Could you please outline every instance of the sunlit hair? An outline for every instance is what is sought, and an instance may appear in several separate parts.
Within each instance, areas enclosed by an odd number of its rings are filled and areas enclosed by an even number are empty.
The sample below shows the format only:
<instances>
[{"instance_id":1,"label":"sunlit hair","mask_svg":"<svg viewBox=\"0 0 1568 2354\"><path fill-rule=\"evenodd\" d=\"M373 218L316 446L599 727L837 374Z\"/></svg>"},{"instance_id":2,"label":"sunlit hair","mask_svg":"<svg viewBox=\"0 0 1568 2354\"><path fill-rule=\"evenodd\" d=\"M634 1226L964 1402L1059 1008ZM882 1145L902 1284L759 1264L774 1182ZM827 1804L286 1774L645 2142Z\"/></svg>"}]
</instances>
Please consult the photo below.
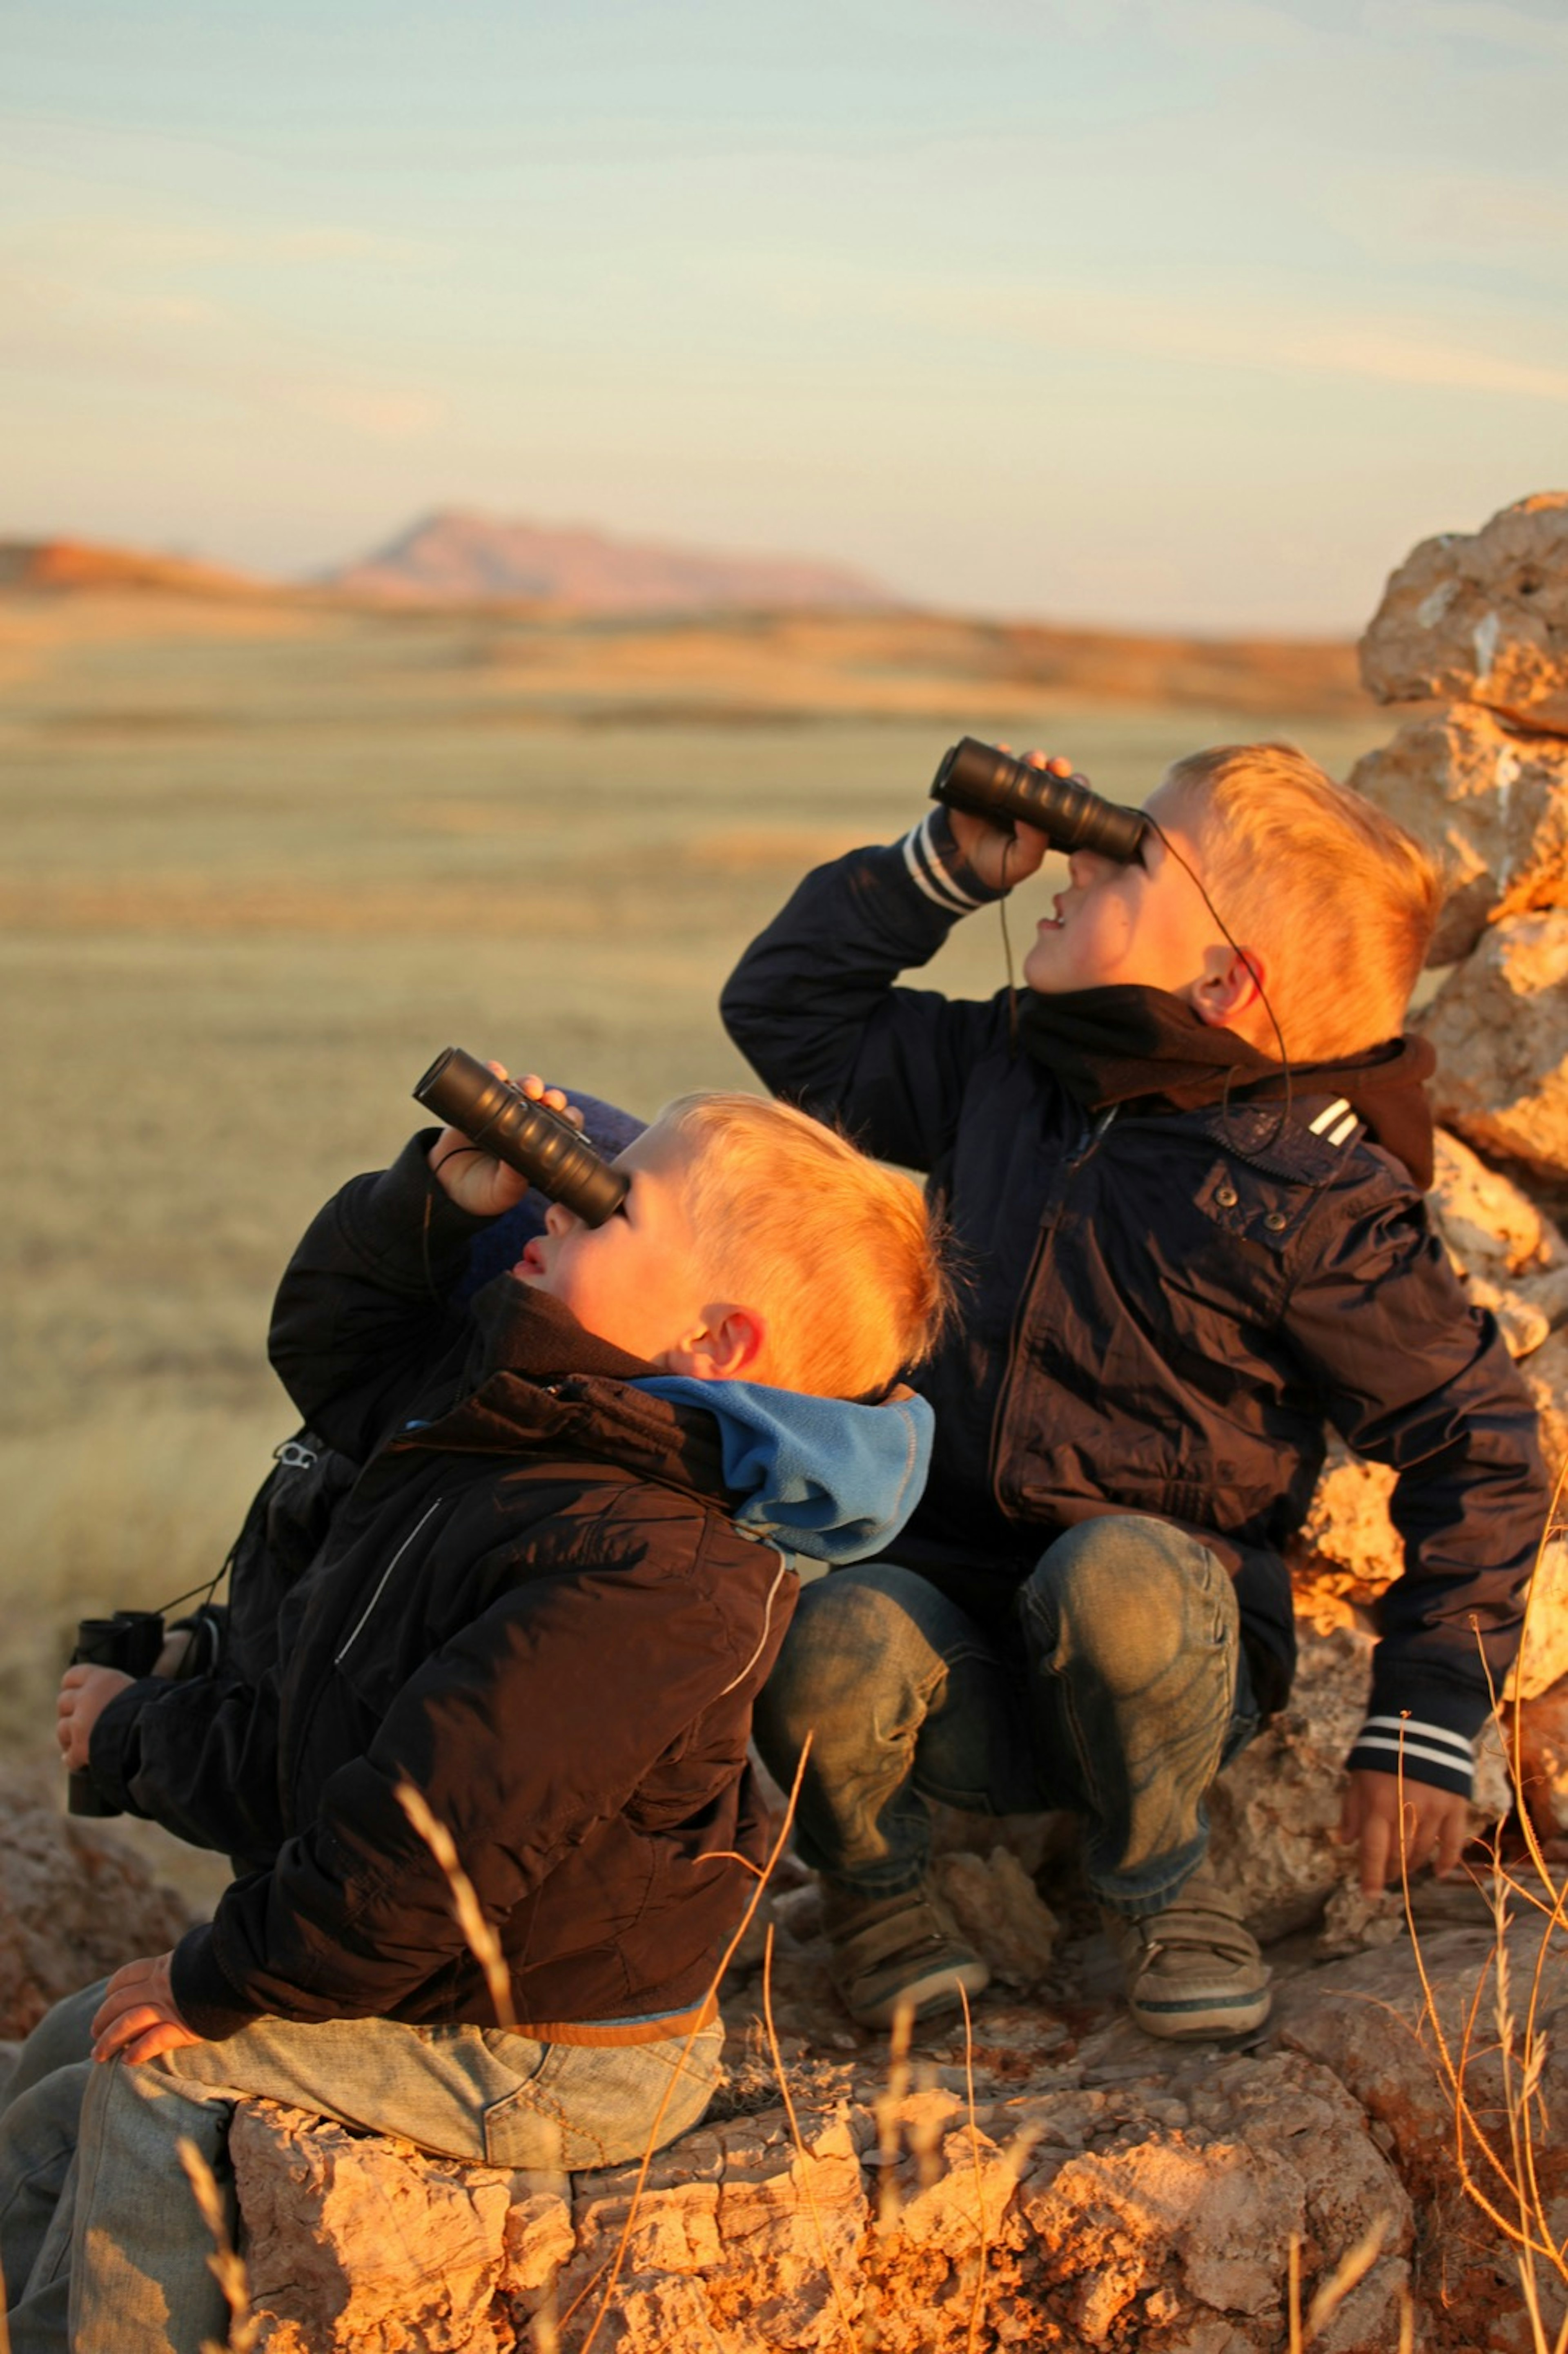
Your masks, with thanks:
<instances>
[{"instance_id":1,"label":"sunlit hair","mask_svg":"<svg viewBox=\"0 0 1568 2354\"><path fill-rule=\"evenodd\" d=\"M682 1190L707 1267L740 1301L755 1306L768 1320L771 1382L811 1394L855 1399L880 1395L901 1370L929 1354L949 1309L950 1292L930 1214L918 1184L869 1159L832 1129L788 1106L739 1091L683 1096L659 1114L659 1126L680 1136L693 1150Z\"/></svg>"},{"instance_id":2,"label":"sunlit hair","mask_svg":"<svg viewBox=\"0 0 1568 2354\"><path fill-rule=\"evenodd\" d=\"M1321 1062L1379 1044L1399 1034L1435 928L1441 896L1436 869L1419 843L1372 802L1334 781L1295 747L1268 743L1210 748L1175 762L1165 778L1199 846L1203 881L1224 924L1241 947L1254 946L1264 967L1265 984L1292 1062Z\"/></svg>"}]
</instances>

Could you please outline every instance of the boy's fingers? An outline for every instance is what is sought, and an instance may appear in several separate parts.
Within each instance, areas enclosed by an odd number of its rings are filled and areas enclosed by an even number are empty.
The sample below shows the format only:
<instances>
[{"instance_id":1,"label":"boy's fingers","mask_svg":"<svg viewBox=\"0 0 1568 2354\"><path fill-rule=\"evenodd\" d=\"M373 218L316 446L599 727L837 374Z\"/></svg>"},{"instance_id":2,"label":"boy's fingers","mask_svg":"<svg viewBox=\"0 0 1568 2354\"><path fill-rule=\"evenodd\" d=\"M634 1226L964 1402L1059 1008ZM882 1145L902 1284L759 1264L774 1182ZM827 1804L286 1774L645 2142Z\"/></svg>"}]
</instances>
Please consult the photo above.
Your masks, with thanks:
<instances>
[{"instance_id":1,"label":"boy's fingers","mask_svg":"<svg viewBox=\"0 0 1568 2354\"><path fill-rule=\"evenodd\" d=\"M1381 1893L1388 1880L1393 1826L1382 1812L1371 1812L1361 1827L1361 1888L1363 1894L1373 1895Z\"/></svg>"},{"instance_id":2,"label":"boy's fingers","mask_svg":"<svg viewBox=\"0 0 1568 2354\"><path fill-rule=\"evenodd\" d=\"M1468 1808L1466 1800L1452 1794L1444 1794L1446 1800L1439 1819L1435 1868L1440 1876L1456 1868L1459 1862L1466 1842L1468 1825Z\"/></svg>"},{"instance_id":3,"label":"boy's fingers","mask_svg":"<svg viewBox=\"0 0 1568 2354\"><path fill-rule=\"evenodd\" d=\"M166 2020L162 2020L121 2044L117 2053L107 2051L96 2052L94 2057L104 2059L118 2055L130 2065L144 2062L171 2051L187 2047L203 2041L183 2026Z\"/></svg>"}]
</instances>

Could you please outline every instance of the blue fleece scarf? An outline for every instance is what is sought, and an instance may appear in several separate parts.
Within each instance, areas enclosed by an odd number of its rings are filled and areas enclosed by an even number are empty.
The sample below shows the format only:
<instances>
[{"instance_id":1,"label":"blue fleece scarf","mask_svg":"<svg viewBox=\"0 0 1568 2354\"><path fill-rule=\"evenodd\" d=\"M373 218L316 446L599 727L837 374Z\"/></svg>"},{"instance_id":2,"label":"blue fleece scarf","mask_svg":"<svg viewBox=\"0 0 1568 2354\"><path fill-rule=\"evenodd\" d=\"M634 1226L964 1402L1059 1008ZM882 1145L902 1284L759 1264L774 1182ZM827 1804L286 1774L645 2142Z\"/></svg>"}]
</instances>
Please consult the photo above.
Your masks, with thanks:
<instances>
[{"instance_id":1,"label":"blue fleece scarf","mask_svg":"<svg viewBox=\"0 0 1568 2354\"><path fill-rule=\"evenodd\" d=\"M662 1375L634 1381L630 1387L712 1414L720 1426L724 1479L733 1494L746 1499L730 1515L740 1532L832 1566L859 1560L879 1552L906 1523L920 1497L929 1467L935 1420L928 1404L911 1394L872 1406L741 1382Z\"/></svg>"}]
</instances>

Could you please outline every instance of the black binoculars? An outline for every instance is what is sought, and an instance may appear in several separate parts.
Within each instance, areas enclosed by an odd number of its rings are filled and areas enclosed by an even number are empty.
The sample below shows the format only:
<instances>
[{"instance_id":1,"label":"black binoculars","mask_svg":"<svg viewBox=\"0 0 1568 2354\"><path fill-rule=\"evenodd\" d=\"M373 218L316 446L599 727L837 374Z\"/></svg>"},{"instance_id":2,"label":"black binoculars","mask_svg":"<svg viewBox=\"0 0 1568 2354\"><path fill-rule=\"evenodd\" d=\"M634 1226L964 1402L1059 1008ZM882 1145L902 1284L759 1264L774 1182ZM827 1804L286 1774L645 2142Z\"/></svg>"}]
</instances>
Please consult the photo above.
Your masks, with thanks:
<instances>
[{"instance_id":1,"label":"black binoculars","mask_svg":"<svg viewBox=\"0 0 1568 2354\"><path fill-rule=\"evenodd\" d=\"M85 1663L114 1669L135 1679L152 1674L165 1642L165 1627L163 1614L154 1611L120 1610L106 1617L85 1618L79 1622L69 1664ZM67 1805L70 1816L109 1819L123 1810L101 1797L87 1770L78 1769L69 1774Z\"/></svg>"},{"instance_id":2,"label":"black binoculars","mask_svg":"<svg viewBox=\"0 0 1568 2354\"><path fill-rule=\"evenodd\" d=\"M946 754L931 787L931 798L1009 830L1020 821L1040 830L1058 853L1086 849L1125 864L1137 858L1150 822L1142 811L1109 802L1095 792L1083 776L1058 777L971 737L964 737Z\"/></svg>"},{"instance_id":3,"label":"black binoculars","mask_svg":"<svg viewBox=\"0 0 1568 2354\"><path fill-rule=\"evenodd\" d=\"M621 1205L629 1189L629 1178L612 1167L567 1119L528 1097L460 1048L449 1047L437 1058L412 1091L416 1099L483 1150L510 1165L546 1195L594 1227L604 1224Z\"/></svg>"}]
</instances>

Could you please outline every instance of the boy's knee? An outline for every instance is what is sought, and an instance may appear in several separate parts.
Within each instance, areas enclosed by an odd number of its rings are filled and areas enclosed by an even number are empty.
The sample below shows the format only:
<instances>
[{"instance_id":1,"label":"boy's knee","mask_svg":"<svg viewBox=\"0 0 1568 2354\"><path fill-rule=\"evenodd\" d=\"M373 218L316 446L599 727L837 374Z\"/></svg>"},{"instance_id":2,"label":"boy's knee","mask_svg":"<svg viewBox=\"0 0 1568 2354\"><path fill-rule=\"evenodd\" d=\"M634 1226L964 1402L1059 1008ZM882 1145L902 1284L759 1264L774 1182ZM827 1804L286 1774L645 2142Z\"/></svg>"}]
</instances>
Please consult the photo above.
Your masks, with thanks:
<instances>
[{"instance_id":1,"label":"boy's knee","mask_svg":"<svg viewBox=\"0 0 1568 2354\"><path fill-rule=\"evenodd\" d=\"M797 1753L807 1734L832 1738L835 1725L864 1727L873 1718L874 1695L894 1692L903 1695L927 1687L941 1666L941 1649L924 1622L941 1597L913 1574L886 1564L836 1572L805 1585L777 1663L755 1705L756 1732L766 1759Z\"/></svg>"},{"instance_id":2,"label":"boy's knee","mask_svg":"<svg viewBox=\"0 0 1568 2354\"><path fill-rule=\"evenodd\" d=\"M1228 1654L1237 1642L1237 1610L1232 1580L1216 1556L1203 1543L1166 1523L1140 1516L1114 1514L1082 1522L1055 1542L1042 1558L1024 1587L1024 1615L1051 1665L1060 1668L1075 1662L1088 1665L1112 1689L1140 1691L1178 1659L1197 1653Z\"/></svg>"}]
</instances>

